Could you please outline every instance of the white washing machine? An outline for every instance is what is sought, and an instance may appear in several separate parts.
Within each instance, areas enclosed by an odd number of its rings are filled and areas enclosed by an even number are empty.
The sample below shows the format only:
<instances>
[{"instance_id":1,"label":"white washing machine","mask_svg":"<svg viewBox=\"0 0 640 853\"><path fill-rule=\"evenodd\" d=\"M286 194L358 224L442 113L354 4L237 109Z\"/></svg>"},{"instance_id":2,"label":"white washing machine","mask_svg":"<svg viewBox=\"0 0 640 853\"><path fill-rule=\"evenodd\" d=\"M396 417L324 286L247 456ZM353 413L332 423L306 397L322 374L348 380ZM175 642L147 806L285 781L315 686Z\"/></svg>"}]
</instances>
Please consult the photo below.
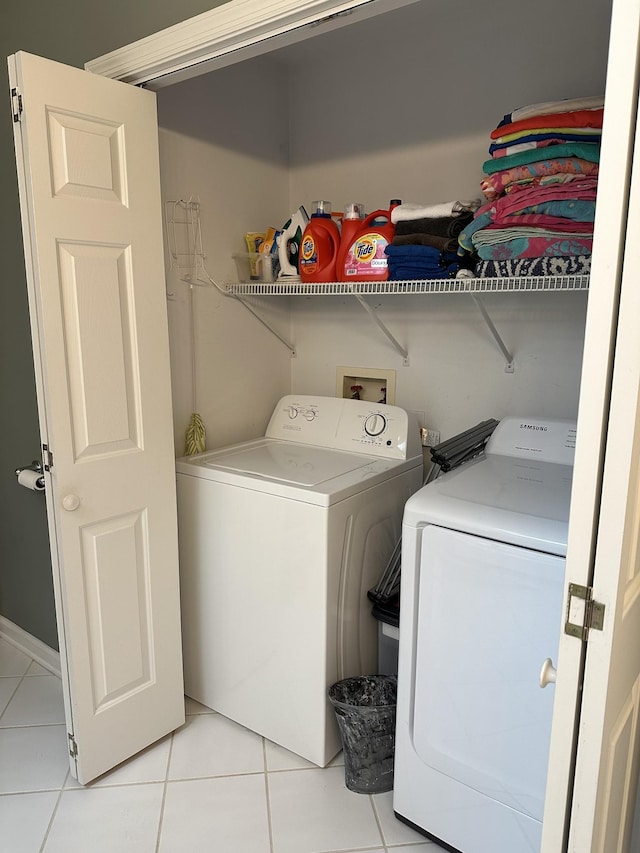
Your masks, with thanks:
<instances>
[{"instance_id":1,"label":"white washing machine","mask_svg":"<svg viewBox=\"0 0 640 853\"><path fill-rule=\"evenodd\" d=\"M501 421L487 444L485 454L426 485L408 501L404 512L394 799L395 815L452 850L473 853L539 853L553 704L553 687L540 688L540 677L545 658L556 660L563 609L563 587L576 422L508 418Z\"/></svg>"},{"instance_id":2,"label":"white washing machine","mask_svg":"<svg viewBox=\"0 0 640 853\"><path fill-rule=\"evenodd\" d=\"M178 507L185 694L316 764L324 767L340 749L339 733L326 694L327 687L341 678L376 672L377 628L366 593L379 579L401 531L403 504L422 484L422 451L416 419L398 407L353 400L298 395L285 397L276 406L264 438L177 460Z\"/></svg>"}]
</instances>

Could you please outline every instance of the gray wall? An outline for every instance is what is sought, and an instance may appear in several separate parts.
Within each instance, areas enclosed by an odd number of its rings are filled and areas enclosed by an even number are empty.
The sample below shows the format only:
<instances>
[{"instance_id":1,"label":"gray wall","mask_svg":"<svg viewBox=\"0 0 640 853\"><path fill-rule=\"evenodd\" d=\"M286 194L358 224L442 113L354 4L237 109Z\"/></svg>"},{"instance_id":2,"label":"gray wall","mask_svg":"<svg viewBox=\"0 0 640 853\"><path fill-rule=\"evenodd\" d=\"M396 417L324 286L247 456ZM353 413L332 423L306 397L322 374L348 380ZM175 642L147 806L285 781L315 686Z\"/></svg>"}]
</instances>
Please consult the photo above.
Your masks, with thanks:
<instances>
[{"instance_id":1,"label":"gray wall","mask_svg":"<svg viewBox=\"0 0 640 853\"><path fill-rule=\"evenodd\" d=\"M22 244L8 84L5 84L5 104L0 120L0 230L2 237L2 284L0 288L0 398L2 402L0 453L0 614L54 648L58 648L44 496L17 486L13 470L19 465L26 465L40 456L40 447ZM21 50L81 68L86 61L222 4L224 0L116 0L100 4L79 0L59 0L55 3L38 0L24 0L6 4L0 16L0 56L4 57Z\"/></svg>"}]
</instances>

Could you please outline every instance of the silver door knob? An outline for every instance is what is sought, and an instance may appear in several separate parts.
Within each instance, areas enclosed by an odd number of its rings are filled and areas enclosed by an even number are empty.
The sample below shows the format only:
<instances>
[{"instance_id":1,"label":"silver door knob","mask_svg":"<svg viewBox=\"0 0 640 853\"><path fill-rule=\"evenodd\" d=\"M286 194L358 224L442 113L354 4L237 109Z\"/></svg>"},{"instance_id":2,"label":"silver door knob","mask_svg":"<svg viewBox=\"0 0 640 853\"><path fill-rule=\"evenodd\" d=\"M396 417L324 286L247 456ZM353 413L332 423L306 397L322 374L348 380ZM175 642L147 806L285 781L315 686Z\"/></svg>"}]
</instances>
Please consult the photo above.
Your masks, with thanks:
<instances>
[{"instance_id":1,"label":"silver door knob","mask_svg":"<svg viewBox=\"0 0 640 853\"><path fill-rule=\"evenodd\" d=\"M544 662L541 669L539 677L539 684L541 688L545 688L549 684L556 682L557 671L554 667L551 659L547 658Z\"/></svg>"},{"instance_id":2,"label":"silver door knob","mask_svg":"<svg viewBox=\"0 0 640 853\"><path fill-rule=\"evenodd\" d=\"M68 494L63 497L62 501L62 505L65 510L70 512L77 510L81 503L80 499L77 495L73 494Z\"/></svg>"}]
</instances>

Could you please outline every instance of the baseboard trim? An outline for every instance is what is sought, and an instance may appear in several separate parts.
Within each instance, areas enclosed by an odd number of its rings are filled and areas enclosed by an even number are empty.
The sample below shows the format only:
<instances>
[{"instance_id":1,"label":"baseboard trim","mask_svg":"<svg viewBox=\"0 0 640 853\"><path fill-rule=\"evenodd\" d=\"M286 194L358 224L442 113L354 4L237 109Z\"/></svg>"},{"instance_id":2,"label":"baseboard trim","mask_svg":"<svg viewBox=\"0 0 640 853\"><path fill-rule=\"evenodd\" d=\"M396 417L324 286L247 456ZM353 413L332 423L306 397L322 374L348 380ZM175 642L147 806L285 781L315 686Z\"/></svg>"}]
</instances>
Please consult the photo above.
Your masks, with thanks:
<instances>
[{"instance_id":1,"label":"baseboard trim","mask_svg":"<svg viewBox=\"0 0 640 853\"><path fill-rule=\"evenodd\" d=\"M0 615L0 637L22 651L46 669L61 678L60 654L38 639L4 617Z\"/></svg>"}]
</instances>

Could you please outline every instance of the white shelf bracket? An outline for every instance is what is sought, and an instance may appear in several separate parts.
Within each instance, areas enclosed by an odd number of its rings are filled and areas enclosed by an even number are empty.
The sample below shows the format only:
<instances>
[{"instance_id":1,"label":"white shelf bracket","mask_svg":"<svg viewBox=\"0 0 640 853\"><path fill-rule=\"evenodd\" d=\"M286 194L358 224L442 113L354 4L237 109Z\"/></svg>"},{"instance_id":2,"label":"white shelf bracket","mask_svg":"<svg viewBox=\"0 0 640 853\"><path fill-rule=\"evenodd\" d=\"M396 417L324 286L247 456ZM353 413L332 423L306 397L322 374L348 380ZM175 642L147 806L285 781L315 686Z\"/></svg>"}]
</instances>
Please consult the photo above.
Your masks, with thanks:
<instances>
[{"instance_id":1,"label":"white shelf bracket","mask_svg":"<svg viewBox=\"0 0 640 853\"><path fill-rule=\"evenodd\" d=\"M505 372L510 373L514 373L514 360L512 355L504 343L501 337L489 315L481 299L476 294L471 294L473 300L480 311L483 318L490 331L498 345L506 360Z\"/></svg>"},{"instance_id":2,"label":"white shelf bracket","mask_svg":"<svg viewBox=\"0 0 640 853\"><path fill-rule=\"evenodd\" d=\"M236 295L227 293L220 289L223 294L227 296L231 296L239 302L268 330L289 350L292 358L296 358L296 350L294 345L283 336L266 321L250 304L240 297Z\"/></svg>"},{"instance_id":3,"label":"white shelf bracket","mask_svg":"<svg viewBox=\"0 0 640 853\"><path fill-rule=\"evenodd\" d=\"M409 366L409 353L389 331L378 315L362 296L373 296L423 294L462 294L472 296L487 326L506 360L505 372L513 373L515 369L513 356L506 346L478 295L482 293L568 292L588 291L590 277L585 273L576 275L533 277L504 277L389 281L304 283L283 279L276 282L243 282L226 285L225 294L238 297L250 295L259 296L338 296L351 295L357 299L394 348L402 357L404 366Z\"/></svg>"},{"instance_id":4,"label":"white shelf bracket","mask_svg":"<svg viewBox=\"0 0 640 853\"><path fill-rule=\"evenodd\" d=\"M371 319L378 327L388 339L394 348L403 358L403 366L409 366L409 356L408 352L396 339L387 328L376 313L371 307L362 297L359 293L354 292L353 294L368 314Z\"/></svg>"},{"instance_id":5,"label":"white shelf bracket","mask_svg":"<svg viewBox=\"0 0 640 853\"><path fill-rule=\"evenodd\" d=\"M240 296L219 285L208 273L204 264L205 256L203 249L200 219L200 203L197 198L191 197L186 200L169 201L165 202L165 215L168 238L170 269L175 269L181 276L182 280L192 286L213 286L222 296L234 298L241 304L270 332L289 350L292 357L296 357L295 347L263 318L253 306ZM176 295L168 292L167 299L174 300ZM200 276L206 277L208 285L201 281Z\"/></svg>"}]
</instances>

